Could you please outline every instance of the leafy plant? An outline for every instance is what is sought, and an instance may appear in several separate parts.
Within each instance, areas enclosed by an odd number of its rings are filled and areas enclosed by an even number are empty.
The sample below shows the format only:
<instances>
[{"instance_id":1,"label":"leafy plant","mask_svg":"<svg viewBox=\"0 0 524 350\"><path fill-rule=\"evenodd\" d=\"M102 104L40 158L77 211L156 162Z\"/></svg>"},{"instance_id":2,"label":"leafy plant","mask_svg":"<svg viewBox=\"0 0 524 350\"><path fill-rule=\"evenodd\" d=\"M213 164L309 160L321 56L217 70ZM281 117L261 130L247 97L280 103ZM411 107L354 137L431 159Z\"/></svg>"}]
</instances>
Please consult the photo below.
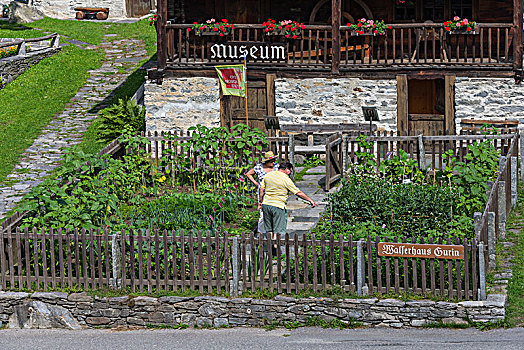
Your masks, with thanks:
<instances>
[{"instance_id":1,"label":"leafy plant","mask_svg":"<svg viewBox=\"0 0 524 350\"><path fill-rule=\"evenodd\" d=\"M119 99L117 103L107 108L103 109L100 113L100 122L98 126L98 132L97 139L104 141L109 142L119 137L124 131L133 132L138 132L145 131L145 108L136 104L136 102L129 100Z\"/></svg>"}]
</instances>

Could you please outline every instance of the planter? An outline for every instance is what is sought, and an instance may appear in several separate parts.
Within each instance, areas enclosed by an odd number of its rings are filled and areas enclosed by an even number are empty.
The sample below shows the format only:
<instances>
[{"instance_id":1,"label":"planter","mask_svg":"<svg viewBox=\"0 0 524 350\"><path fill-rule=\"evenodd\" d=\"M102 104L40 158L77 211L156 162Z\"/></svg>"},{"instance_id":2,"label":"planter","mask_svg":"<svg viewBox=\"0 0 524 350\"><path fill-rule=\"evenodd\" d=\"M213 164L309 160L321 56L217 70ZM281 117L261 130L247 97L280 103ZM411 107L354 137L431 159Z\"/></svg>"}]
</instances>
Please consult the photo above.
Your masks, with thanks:
<instances>
[{"instance_id":1,"label":"planter","mask_svg":"<svg viewBox=\"0 0 524 350\"><path fill-rule=\"evenodd\" d=\"M363 34L359 34L355 31L350 31L352 37L353 36L384 36L388 35L386 33L382 34L376 34L372 32L364 32Z\"/></svg>"},{"instance_id":2,"label":"planter","mask_svg":"<svg viewBox=\"0 0 524 350\"><path fill-rule=\"evenodd\" d=\"M231 34L231 29L227 27L225 32L209 30L204 30L196 32L195 31L195 35L200 36L220 36L220 34L224 34L221 36L226 36Z\"/></svg>"},{"instance_id":3,"label":"planter","mask_svg":"<svg viewBox=\"0 0 524 350\"><path fill-rule=\"evenodd\" d=\"M479 34L480 31L479 30L478 25L476 25L469 31L467 31L466 28L455 29L448 32L446 33L456 35L460 34L473 35Z\"/></svg>"},{"instance_id":4,"label":"planter","mask_svg":"<svg viewBox=\"0 0 524 350\"><path fill-rule=\"evenodd\" d=\"M301 39L303 34L302 29L296 30L296 31L295 35L297 36L296 38L292 38L291 34L288 38L286 38L285 37L285 29L281 29L279 30L274 30L270 32L265 33L265 35L270 36L281 36L285 38L285 39Z\"/></svg>"}]
</instances>

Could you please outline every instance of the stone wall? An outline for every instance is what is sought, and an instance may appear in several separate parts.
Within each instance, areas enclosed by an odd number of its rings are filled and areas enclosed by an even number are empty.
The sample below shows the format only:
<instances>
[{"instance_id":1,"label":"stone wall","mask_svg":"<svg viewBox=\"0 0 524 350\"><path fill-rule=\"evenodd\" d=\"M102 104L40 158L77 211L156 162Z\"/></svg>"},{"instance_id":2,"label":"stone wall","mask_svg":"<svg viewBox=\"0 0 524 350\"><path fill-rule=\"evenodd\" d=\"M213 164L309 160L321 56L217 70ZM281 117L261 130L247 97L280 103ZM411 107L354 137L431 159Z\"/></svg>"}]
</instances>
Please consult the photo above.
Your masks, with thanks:
<instances>
[{"instance_id":1,"label":"stone wall","mask_svg":"<svg viewBox=\"0 0 524 350\"><path fill-rule=\"evenodd\" d=\"M379 113L380 120L377 124L380 130L396 130L396 103L397 97L396 80L367 80L355 78L339 78L335 79L317 78L315 79L279 79L275 80L276 112L282 124L289 123L306 123L310 120L314 123L365 123L361 108L363 106L376 106Z\"/></svg>"},{"instance_id":2,"label":"stone wall","mask_svg":"<svg viewBox=\"0 0 524 350\"><path fill-rule=\"evenodd\" d=\"M275 86L276 115L280 117L281 124L313 122L317 123L364 122L361 107L365 105L377 106L381 120L378 124L380 130L394 130L396 126L396 80L330 79L276 79ZM199 123L208 126L220 126L220 104L218 80L213 78L178 78L176 79L164 79L162 85L147 82L145 92L146 120L147 130L155 131L183 129Z\"/></svg>"},{"instance_id":3,"label":"stone wall","mask_svg":"<svg viewBox=\"0 0 524 350\"><path fill-rule=\"evenodd\" d=\"M109 18L119 18L126 17L126 13L125 0L31 0L28 2L41 11L47 16L57 18L74 18L76 11L74 11L74 7L101 7L110 9ZM8 2L10 1L2 0Z\"/></svg>"},{"instance_id":4,"label":"stone wall","mask_svg":"<svg viewBox=\"0 0 524 350\"><path fill-rule=\"evenodd\" d=\"M51 56L60 50L59 48L49 48L42 50L29 52L25 55L12 56L6 58L0 59L0 75L5 83L10 82L15 79L22 74L28 69L39 62L43 59Z\"/></svg>"},{"instance_id":5,"label":"stone wall","mask_svg":"<svg viewBox=\"0 0 524 350\"><path fill-rule=\"evenodd\" d=\"M189 127L197 124L201 124L209 127L214 126L220 126L220 101L218 80L214 78L180 78L176 79L164 79L161 85L149 82L145 84L144 102L146 109L146 127L147 131L158 131L185 130Z\"/></svg>"},{"instance_id":6,"label":"stone wall","mask_svg":"<svg viewBox=\"0 0 524 350\"><path fill-rule=\"evenodd\" d=\"M302 322L308 317L317 317L328 321L338 319L344 322L357 321L366 326L411 327L418 327L428 323L438 322L460 324L465 324L467 319L476 322L493 322L504 319L506 299L505 295L497 294L490 294L486 301L438 302L429 300L405 301L390 299L352 299L334 300L327 298L309 298L297 299L278 295L272 300L264 300L247 298L199 297L183 297L169 296L157 298L142 296L132 298L127 296L119 297L92 297L81 293L71 294L55 292L46 293L38 292L31 295L27 293L0 292L0 322L15 327L19 324L14 317L28 317L27 313L35 312L27 304L44 306L45 310L58 309L55 313L60 315L60 319L68 319L85 327L110 326L143 326L147 324L166 325L179 325L220 327L225 326L261 326L269 322L297 321Z\"/></svg>"},{"instance_id":7,"label":"stone wall","mask_svg":"<svg viewBox=\"0 0 524 350\"><path fill-rule=\"evenodd\" d=\"M460 121L463 119L485 119L485 120L506 118L519 120L521 129L524 128L524 84L516 85L513 78L461 78L457 77L455 86L456 120L457 131L460 131Z\"/></svg>"}]
</instances>

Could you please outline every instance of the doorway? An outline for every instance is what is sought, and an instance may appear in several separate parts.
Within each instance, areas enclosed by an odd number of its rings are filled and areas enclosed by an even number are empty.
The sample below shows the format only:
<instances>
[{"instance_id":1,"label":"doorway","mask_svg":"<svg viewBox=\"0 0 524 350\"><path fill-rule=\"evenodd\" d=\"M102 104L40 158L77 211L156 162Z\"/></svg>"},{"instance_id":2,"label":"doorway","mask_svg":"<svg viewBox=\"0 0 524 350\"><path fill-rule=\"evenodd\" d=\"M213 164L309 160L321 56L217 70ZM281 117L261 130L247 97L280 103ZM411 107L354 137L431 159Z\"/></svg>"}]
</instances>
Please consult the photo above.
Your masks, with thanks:
<instances>
[{"instance_id":1,"label":"doorway","mask_svg":"<svg viewBox=\"0 0 524 350\"><path fill-rule=\"evenodd\" d=\"M248 80L247 87L248 125L253 128L259 128L265 132L267 131L264 124L264 116L270 115L275 116L275 75L269 73L264 79L254 80ZM236 96L223 96L221 93L221 125L230 128L237 124L246 124L246 119L245 104L246 102L244 98Z\"/></svg>"},{"instance_id":2,"label":"doorway","mask_svg":"<svg viewBox=\"0 0 524 350\"><path fill-rule=\"evenodd\" d=\"M428 79L409 78L405 75L397 76L397 128L402 134L413 135L421 134L429 136L434 135L455 134L455 121L454 76L447 76Z\"/></svg>"}]
</instances>

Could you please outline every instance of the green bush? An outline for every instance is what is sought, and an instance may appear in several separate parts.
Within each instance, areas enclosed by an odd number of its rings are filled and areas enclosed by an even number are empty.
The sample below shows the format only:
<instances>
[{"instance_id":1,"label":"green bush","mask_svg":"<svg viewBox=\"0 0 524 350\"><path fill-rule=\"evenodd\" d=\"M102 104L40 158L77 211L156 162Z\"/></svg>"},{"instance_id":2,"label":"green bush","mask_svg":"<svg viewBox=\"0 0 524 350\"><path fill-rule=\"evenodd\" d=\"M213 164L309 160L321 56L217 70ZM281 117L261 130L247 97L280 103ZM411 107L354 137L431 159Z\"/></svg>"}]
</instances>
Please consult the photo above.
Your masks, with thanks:
<instances>
[{"instance_id":1,"label":"green bush","mask_svg":"<svg viewBox=\"0 0 524 350\"><path fill-rule=\"evenodd\" d=\"M138 132L145 131L145 108L136 104L135 101L119 99L117 103L105 109L100 112L100 119L98 127L98 132L97 139L103 141L109 142L119 137L124 131L133 132Z\"/></svg>"},{"instance_id":2,"label":"green bush","mask_svg":"<svg viewBox=\"0 0 524 350\"><path fill-rule=\"evenodd\" d=\"M321 222L316 230L317 234L329 234L334 233L337 238L341 232L347 237L350 233L356 238L364 238L368 235L374 236L425 237L431 237L435 238L453 235L460 237L471 237L473 230L472 220L456 210L459 200L455 193L448 187L443 187L431 185L405 184L392 184L384 179L367 177L361 178L353 176L344 181L340 189L329 197L331 211Z\"/></svg>"}]
</instances>

